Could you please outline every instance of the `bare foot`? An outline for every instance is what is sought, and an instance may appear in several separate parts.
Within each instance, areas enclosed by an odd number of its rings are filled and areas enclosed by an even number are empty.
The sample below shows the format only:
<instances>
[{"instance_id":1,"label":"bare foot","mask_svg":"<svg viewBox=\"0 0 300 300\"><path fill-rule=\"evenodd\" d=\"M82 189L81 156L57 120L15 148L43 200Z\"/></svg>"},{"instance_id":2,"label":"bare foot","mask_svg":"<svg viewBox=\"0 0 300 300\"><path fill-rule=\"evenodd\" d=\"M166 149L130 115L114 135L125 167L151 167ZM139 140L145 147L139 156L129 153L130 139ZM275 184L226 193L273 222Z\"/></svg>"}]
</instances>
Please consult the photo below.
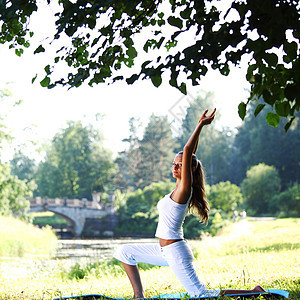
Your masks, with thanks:
<instances>
[{"instance_id":1,"label":"bare foot","mask_svg":"<svg viewBox=\"0 0 300 300\"><path fill-rule=\"evenodd\" d=\"M259 285L258 285L253 288L253 292L265 292L265 290Z\"/></svg>"}]
</instances>

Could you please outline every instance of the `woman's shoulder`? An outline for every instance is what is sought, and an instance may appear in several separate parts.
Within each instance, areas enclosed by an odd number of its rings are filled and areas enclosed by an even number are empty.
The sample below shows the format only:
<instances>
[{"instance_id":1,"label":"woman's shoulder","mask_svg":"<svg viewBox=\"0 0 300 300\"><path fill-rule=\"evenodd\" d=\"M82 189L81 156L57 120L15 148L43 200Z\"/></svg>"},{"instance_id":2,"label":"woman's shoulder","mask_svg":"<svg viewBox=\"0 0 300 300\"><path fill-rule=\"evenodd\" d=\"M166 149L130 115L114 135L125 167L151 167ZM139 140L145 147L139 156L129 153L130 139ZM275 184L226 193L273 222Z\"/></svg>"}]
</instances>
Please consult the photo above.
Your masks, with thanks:
<instances>
[{"instance_id":1,"label":"woman's shoulder","mask_svg":"<svg viewBox=\"0 0 300 300\"><path fill-rule=\"evenodd\" d=\"M190 200L192 196L192 189L188 191L186 191L178 189L179 190L170 193L170 199L176 203L182 205L183 205L187 204Z\"/></svg>"}]
</instances>

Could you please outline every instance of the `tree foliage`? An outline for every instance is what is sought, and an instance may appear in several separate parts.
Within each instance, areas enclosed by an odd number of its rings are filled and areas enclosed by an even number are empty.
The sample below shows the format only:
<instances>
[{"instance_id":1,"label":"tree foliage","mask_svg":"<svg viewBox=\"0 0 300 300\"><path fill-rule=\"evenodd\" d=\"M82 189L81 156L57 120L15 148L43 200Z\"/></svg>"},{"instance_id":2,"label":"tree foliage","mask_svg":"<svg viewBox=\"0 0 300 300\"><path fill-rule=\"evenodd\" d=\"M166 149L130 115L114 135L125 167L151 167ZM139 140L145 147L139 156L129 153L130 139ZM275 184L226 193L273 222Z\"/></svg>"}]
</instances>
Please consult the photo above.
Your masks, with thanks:
<instances>
[{"instance_id":1,"label":"tree foliage","mask_svg":"<svg viewBox=\"0 0 300 300\"><path fill-rule=\"evenodd\" d=\"M129 138L122 141L129 142L129 148L121 153L116 161L117 161L119 168L119 173L116 184L121 185L126 184L134 189L142 188L155 182L170 180L171 174L171 164L175 155L174 150L176 146L176 141L172 136L172 132L168 122L167 116L157 116L152 114L147 125L144 130L142 139L137 136L137 125L134 125L136 120L132 119L130 121L130 128L131 132Z\"/></svg>"},{"instance_id":2,"label":"tree foliage","mask_svg":"<svg viewBox=\"0 0 300 300\"><path fill-rule=\"evenodd\" d=\"M153 182L157 182L167 180L171 177L171 165L175 155L174 150L176 143L172 135L172 132L168 122L167 116L155 116L153 113L150 117L149 122L145 129L142 140L140 142L140 148L142 157L141 172L145 186Z\"/></svg>"},{"instance_id":3,"label":"tree foliage","mask_svg":"<svg viewBox=\"0 0 300 300\"><path fill-rule=\"evenodd\" d=\"M214 185L210 188L207 196L209 200L211 208L214 209L218 209L229 215L230 215L234 212L233 211L241 207L241 206L243 202L243 197L238 186L229 182L230 181L225 181L227 182L219 182L218 184Z\"/></svg>"},{"instance_id":4,"label":"tree foliage","mask_svg":"<svg viewBox=\"0 0 300 300\"><path fill-rule=\"evenodd\" d=\"M19 150L14 154L13 158L10 162L11 168L11 173L16 176L21 180L25 180L25 179L29 181L33 179L35 175L36 171L36 164L35 160L32 159L25 155Z\"/></svg>"},{"instance_id":5,"label":"tree foliage","mask_svg":"<svg viewBox=\"0 0 300 300\"><path fill-rule=\"evenodd\" d=\"M25 198L31 197L36 186L33 181L29 182L26 180L21 180L16 177L18 176L11 175L11 171L8 164L0 164L0 214L4 216L12 215L21 219L26 220L31 220L27 214L30 207L30 202Z\"/></svg>"},{"instance_id":6,"label":"tree foliage","mask_svg":"<svg viewBox=\"0 0 300 300\"><path fill-rule=\"evenodd\" d=\"M271 200L280 190L280 179L277 171L275 167L266 165L262 163L257 165L250 168L247 172L247 177L243 181L241 185L241 190L243 195L245 199L245 204L248 211L250 215L261 215L267 213L271 211L270 206Z\"/></svg>"},{"instance_id":7,"label":"tree foliage","mask_svg":"<svg viewBox=\"0 0 300 300\"><path fill-rule=\"evenodd\" d=\"M117 231L120 233L145 233L154 235L154 234L158 219L158 213L156 207L157 203L162 197L170 192L174 187L174 183L168 181L163 182L155 182L142 189L138 189L125 195L125 199L119 207L118 211L119 217L119 225Z\"/></svg>"},{"instance_id":8,"label":"tree foliage","mask_svg":"<svg viewBox=\"0 0 300 300\"><path fill-rule=\"evenodd\" d=\"M91 127L85 127L79 122L69 122L67 127L61 133L57 133L53 139L52 144L48 150L45 160L40 165L36 175L38 187L39 196L57 197L84 198L91 199L93 191L100 192L105 191L105 187L109 182L111 174L113 170L113 163L111 157L111 153L104 149L102 145L99 133Z\"/></svg>"},{"instance_id":9,"label":"tree foliage","mask_svg":"<svg viewBox=\"0 0 300 300\"><path fill-rule=\"evenodd\" d=\"M224 12L224 1L215 2L211 1L140 0L126 1L79 1L61 0L52 7L56 18L55 25L56 31L53 37L46 39L35 49L34 53L44 53L48 47L56 47L56 58L45 67L46 76L41 82L41 86L52 87L59 85L79 87L85 80L91 85L103 82L113 82L124 79L129 85L140 79L150 79L157 88L162 82L164 73L169 76L169 84L186 93L186 80L190 81L193 85L199 85L202 78L210 68L219 70L222 75L228 75L233 65L240 65L243 58L248 61L247 79L251 85L251 93L249 99L239 105L239 113L242 119L245 117L247 104L262 97L264 103L256 106L255 115L267 105L273 106L274 111L269 113L266 120L271 126L277 126L280 118L287 118L286 131L290 126L300 106L300 70L299 49L300 29L298 1L266 0L262 2L254 1L232 1L230 8ZM39 13L39 8L36 0L6 1L0 7L0 18L2 25L0 36L0 43L7 43L20 56L28 46L33 33L29 28L28 23L34 12ZM67 66L68 72L61 78L55 78L54 66L58 64ZM67 42L53 43L63 39Z\"/></svg>"},{"instance_id":10,"label":"tree foliage","mask_svg":"<svg viewBox=\"0 0 300 300\"><path fill-rule=\"evenodd\" d=\"M13 173L9 164L1 162L1 158L5 142L10 142L12 138L8 127L6 126L5 121L6 113L16 105L20 104L20 101L11 100L12 93L6 88L4 88L0 90L0 101L1 107L0 124L0 215L7 216L13 215L14 216L24 220L30 221L30 218L27 213L30 206L29 201L25 198L31 197L36 187L35 182L28 178L19 178Z\"/></svg>"},{"instance_id":11,"label":"tree foliage","mask_svg":"<svg viewBox=\"0 0 300 300\"><path fill-rule=\"evenodd\" d=\"M300 185L298 184L294 184L294 185L290 187L286 190L281 193L274 196L270 202L270 207L272 212L275 213L279 214L279 216L284 217L299 217L300 211Z\"/></svg>"},{"instance_id":12,"label":"tree foliage","mask_svg":"<svg viewBox=\"0 0 300 300\"><path fill-rule=\"evenodd\" d=\"M211 186L218 182L230 180L232 150L233 136L230 131L224 128L219 130L214 122L203 129L200 136L198 147L196 154L201 161L204 167L207 181ZM193 132L198 121L205 109L208 108L211 112L214 106L213 99L213 94L209 93L203 96L199 96L192 101L187 109L186 115L182 122L182 127L181 131L182 133L179 137L181 150L184 146Z\"/></svg>"},{"instance_id":13,"label":"tree foliage","mask_svg":"<svg viewBox=\"0 0 300 300\"><path fill-rule=\"evenodd\" d=\"M244 122L238 129L234 143L234 156L232 159L234 167L230 181L239 185L246 175L246 170L260 163L264 163L267 165L273 165L278 171L281 179L282 187L286 188L292 184L290 183L298 182L300 178L300 159L299 155L300 143L300 124L298 120L294 122L287 133L285 133L283 121L281 122L276 130L266 124L264 120L270 110L266 109L259 115L255 118L253 114L248 115ZM254 105L251 105L249 110L254 111L255 109ZM298 111L297 115L300 115Z\"/></svg>"},{"instance_id":14,"label":"tree foliage","mask_svg":"<svg viewBox=\"0 0 300 300\"><path fill-rule=\"evenodd\" d=\"M123 139L123 143L129 143L127 149L119 153L119 154L115 162L118 166L119 170L114 177L114 182L119 190L125 190L136 189L141 188L142 184L142 178L140 170L142 157L141 156L140 145L139 130L141 127L140 119L131 117L129 120L129 130L130 134L128 138Z\"/></svg>"}]
</instances>

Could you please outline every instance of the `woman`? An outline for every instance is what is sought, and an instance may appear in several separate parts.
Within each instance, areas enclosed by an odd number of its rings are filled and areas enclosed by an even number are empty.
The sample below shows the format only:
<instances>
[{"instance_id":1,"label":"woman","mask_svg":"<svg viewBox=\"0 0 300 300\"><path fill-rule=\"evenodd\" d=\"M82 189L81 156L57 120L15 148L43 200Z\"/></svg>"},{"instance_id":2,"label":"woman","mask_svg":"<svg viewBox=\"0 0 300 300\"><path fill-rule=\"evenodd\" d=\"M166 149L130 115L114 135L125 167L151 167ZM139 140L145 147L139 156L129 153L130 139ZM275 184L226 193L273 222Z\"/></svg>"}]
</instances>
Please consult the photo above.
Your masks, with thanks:
<instances>
[{"instance_id":1,"label":"woman","mask_svg":"<svg viewBox=\"0 0 300 300\"><path fill-rule=\"evenodd\" d=\"M194 153L197 149L199 136L202 129L205 125L210 125L215 116L215 109L210 115L206 116L208 111L206 110L201 117L193 133L186 144L182 152L179 152L175 157L172 168L173 177L176 178L176 186L174 190L158 202L159 220L155 236L159 238L159 243L151 244L130 244L121 246L113 256L122 262L126 273L132 285L134 293L134 298L143 298L144 294L137 264L139 262L162 266L169 266L191 297L197 297L205 295L215 296L228 294L249 293L265 291L260 286L256 286L253 290L207 290L203 282L200 281L193 265L193 254L186 240L184 240L182 226L186 215L189 210L196 210L204 222L208 221L209 203L206 201L203 172L201 164Z\"/></svg>"}]
</instances>

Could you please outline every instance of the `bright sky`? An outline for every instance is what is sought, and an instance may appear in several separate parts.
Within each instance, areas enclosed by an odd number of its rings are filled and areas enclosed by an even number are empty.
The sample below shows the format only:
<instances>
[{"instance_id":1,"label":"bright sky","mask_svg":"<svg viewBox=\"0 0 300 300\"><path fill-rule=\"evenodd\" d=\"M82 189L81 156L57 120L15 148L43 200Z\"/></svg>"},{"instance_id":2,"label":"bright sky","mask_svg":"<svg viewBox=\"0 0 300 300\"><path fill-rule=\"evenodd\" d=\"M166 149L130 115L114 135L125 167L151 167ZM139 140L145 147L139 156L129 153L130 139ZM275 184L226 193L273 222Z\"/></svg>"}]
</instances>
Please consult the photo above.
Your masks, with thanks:
<instances>
[{"instance_id":1,"label":"bright sky","mask_svg":"<svg viewBox=\"0 0 300 300\"><path fill-rule=\"evenodd\" d=\"M249 85L245 78L245 70L235 68L227 78L214 71L210 71L202 81L201 86L195 87L188 87L188 96L184 97L177 89L169 86L167 82L162 84L159 88L155 88L149 80L136 83L130 86L120 82L109 86L102 84L93 87L85 86L69 90L59 87L49 90L41 87L38 82L32 84L31 80L35 75L37 70L43 73L43 68L46 64L41 60L42 55L30 55L31 49L21 57L17 57L14 53L0 46L0 62L1 66L0 79L0 88L8 88L13 94L13 99L22 99L23 103L7 114L6 124L12 131L12 135L16 137L14 146L26 144L30 152L30 140L40 143L51 139L58 130L65 127L67 120L82 120L84 124L91 123L103 131L106 147L112 150L115 154L126 146L122 139L128 137L128 121L130 117L139 117L145 127L151 113L168 116L170 122L178 122L177 117L183 117L182 109L186 108L191 99L205 92L214 92L221 126L234 127L241 123L236 109L239 103L246 100L249 92ZM3 159L10 159L12 152L10 148ZM99 113L104 114L103 118L97 121L95 116Z\"/></svg>"}]
</instances>

